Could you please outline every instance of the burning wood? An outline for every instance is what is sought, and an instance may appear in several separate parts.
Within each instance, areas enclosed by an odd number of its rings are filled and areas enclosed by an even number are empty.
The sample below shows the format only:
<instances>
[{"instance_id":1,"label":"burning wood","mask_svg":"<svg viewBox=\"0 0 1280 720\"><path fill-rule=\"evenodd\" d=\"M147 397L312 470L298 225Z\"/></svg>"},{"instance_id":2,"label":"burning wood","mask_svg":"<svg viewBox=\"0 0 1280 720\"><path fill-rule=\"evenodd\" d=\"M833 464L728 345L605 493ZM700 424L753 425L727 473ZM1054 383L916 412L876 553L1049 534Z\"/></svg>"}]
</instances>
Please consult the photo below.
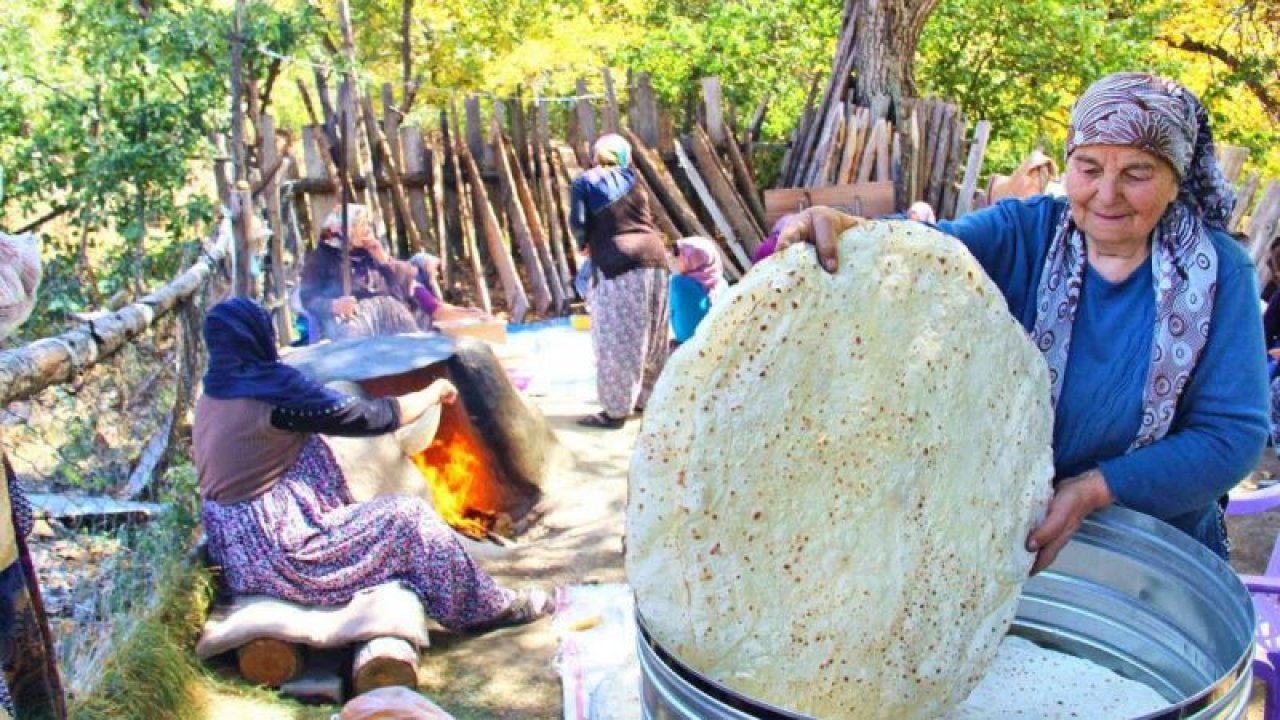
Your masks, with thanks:
<instances>
[{"instance_id":1,"label":"burning wood","mask_svg":"<svg viewBox=\"0 0 1280 720\"><path fill-rule=\"evenodd\" d=\"M512 525L509 515L500 511L502 500L495 475L488 462L488 452L468 433L461 431L457 425L446 425L441 428L432 444L423 452L413 457L414 463L427 479L434 506L446 522L460 532L476 539L488 539L495 533L509 532Z\"/></svg>"}]
</instances>

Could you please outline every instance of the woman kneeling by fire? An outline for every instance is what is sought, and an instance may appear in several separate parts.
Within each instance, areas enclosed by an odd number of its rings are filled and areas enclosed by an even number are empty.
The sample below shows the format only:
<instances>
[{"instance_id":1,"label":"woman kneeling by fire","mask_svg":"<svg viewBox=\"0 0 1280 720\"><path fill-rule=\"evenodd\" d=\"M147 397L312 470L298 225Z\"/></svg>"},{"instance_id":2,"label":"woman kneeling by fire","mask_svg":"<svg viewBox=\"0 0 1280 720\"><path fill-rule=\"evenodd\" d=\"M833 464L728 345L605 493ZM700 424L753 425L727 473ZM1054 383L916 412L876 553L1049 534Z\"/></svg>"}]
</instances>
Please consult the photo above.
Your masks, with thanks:
<instances>
[{"instance_id":1,"label":"woman kneeling by fire","mask_svg":"<svg viewBox=\"0 0 1280 720\"><path fill-rule=\"evenodd\" d=\"M362 400L321 385L280 361L269 315L253 301L238 297L216 305L205 318L204 333L210 356L203 394L196 407L193 437L204 524L212 557L222 566L231 593L267 595L306 605L334 606L348 603L356 592L389 581L400 581L419 596L429 616L450 630L474 632L533 621L552 612L554 602L548 591L505 589L476 565L454 533L421 497L385 496L361 504L352 500L342 471L321 435L370 436L391 432L414 421L437 404L454 402L457 390L443 379L420 391L397 397Z\"/></svg>"}]
</instances>

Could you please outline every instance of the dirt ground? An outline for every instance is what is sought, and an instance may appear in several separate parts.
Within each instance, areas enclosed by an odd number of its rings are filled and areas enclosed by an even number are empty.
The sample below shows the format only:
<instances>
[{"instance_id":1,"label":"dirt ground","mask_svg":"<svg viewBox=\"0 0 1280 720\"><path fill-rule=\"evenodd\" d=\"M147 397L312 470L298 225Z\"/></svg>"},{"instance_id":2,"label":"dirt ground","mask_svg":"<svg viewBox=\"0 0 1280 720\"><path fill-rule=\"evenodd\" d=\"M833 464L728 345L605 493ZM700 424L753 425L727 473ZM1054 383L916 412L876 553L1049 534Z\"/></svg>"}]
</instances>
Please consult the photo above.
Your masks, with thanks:
<instances>
[{"instance_id":1,"label":"dirt ground","mask_svg":"<svg viewBox=\"0 0 1280 720\"><path fill-rule=\"evenodd\" d=\"M627 466L640 424L635 420L619 431L587 430L574 425L575 418L596 410L590 390L579 376L577 383L564 384L530 397L553 425L566 451L563 463L544 488L549 499L542 521L519 540L517 547L503 550L494 545L474 546L481 565L507 584L561 585L623 582L622 542ZM558 641L550 622L544 621L472 638L435 632L419 670L420 691L462 720L500 720L553 719L563 717L560 680L554 665ZM233 681L210 690L209 717L218 720L281 720L328 719L336 707L306 707L281 701L266 693L246 691ZM1234 545L1233 565L1243 573L1262 573L1280 528L1280 510L1252 516L1228 518ZM1262 719L1261 692L1256 687L1248 720ZM1280 478L1280 463L1271 457L1259 469Z\"/></svg>"}]
</instances>

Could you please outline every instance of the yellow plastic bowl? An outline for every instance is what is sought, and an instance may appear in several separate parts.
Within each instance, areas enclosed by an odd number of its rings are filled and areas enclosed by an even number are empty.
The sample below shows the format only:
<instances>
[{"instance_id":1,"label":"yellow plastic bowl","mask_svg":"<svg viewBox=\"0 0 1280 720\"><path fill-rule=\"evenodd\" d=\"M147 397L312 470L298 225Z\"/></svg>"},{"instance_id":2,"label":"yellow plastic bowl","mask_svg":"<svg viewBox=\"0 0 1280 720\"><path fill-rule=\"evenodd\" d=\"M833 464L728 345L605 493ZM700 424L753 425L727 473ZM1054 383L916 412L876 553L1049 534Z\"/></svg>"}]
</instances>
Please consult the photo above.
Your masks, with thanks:
<instances>
[{"instance_id":1,"label":"yellow plastic bowl","mask_svg":"<svg viewBox=\"0 0 1280 720\"><path fill-rule=\"evenodd\" d=\"M575 329L583 331L589 330L591 326L590 315L571 315L570 320L571 326Z\"/></svg>"}]
</instances>

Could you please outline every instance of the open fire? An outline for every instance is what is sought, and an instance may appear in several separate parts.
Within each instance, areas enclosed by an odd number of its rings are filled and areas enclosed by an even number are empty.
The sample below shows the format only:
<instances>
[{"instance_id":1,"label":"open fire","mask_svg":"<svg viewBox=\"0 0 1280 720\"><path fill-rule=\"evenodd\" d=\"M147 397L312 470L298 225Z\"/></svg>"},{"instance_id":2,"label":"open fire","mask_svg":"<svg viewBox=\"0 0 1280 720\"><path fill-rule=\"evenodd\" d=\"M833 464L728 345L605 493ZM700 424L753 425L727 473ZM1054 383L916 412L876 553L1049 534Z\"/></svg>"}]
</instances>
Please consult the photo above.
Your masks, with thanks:
<instances>
[{"instance_id":1,"label":"open fire","mask_svg":"<svg viewBox=\"0 0 1280 720\"><path fill-rule=\"evenodd\" d=\"M495 534L507 536L511 535L511 518L502 510L503 498L498 490L497 479L487 460L487 453L471 433L461 431L459 423L442 423L435 439L425 451L413 457L414 463L427 480L435 507L445 521L460 532L476 539L490 538Z\"/></svg>"}]
</instances>

